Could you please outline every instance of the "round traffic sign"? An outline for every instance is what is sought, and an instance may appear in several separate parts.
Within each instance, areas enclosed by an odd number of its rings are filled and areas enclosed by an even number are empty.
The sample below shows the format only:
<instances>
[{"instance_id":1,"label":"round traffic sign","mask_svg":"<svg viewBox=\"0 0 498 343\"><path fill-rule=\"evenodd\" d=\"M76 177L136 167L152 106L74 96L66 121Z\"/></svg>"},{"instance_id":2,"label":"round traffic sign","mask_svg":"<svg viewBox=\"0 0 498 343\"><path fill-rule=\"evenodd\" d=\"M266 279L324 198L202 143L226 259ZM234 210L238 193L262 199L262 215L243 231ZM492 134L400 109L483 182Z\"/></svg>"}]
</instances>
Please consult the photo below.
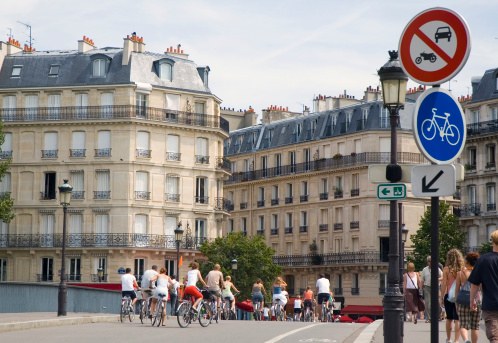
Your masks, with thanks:
<instances>
[{"instance_id":1,"label":"round traffic sign","mask_svg":"<svg viewBox=\"0 0 498 343\"><path fill-rule=\"evenodd\" d=\"M415 16L404 29L399 42L399 53L401 65L406 74L413 80L419 83L427 85L434 85L443 83L454 77L464 66L470 53L471 43L470 31L464 18L454 11L444 8L433 8L424 11Z\"/></svg>"},{"instance_id":2,"label":"round traffic sign","mask_svg":"<svg viewBox=\"0 0 498 343\"><path fill-rule=\"evenodd\" d=\"M449 164L459 156L463 150L466 139L466 123L463 111L457 99L447 90L438 87L427 90L421 94L417 100L415 106L415 112L413 118L413 130L416 143L420 150L426 158L435 163L440 164Z\"/></svg>"}]
</instances>

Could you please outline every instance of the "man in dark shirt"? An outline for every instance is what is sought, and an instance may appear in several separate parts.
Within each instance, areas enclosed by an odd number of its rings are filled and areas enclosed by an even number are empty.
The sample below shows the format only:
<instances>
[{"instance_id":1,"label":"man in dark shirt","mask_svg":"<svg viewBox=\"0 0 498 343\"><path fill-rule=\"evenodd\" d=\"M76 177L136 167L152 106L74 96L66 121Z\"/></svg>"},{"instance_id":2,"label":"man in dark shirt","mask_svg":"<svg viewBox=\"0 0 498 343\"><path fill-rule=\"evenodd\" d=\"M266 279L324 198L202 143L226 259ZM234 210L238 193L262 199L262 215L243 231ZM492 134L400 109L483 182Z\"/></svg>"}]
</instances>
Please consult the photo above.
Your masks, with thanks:
<instances>
[{"instance_id":1,"label":"man in dark shirt","mask_svg":"<svg viewBox=\"0 0 498 343\"><path fill-rule=\"evenodd\" d=\"M483 317L485 321L486 331L486 336L490 342L498 343L498 230L491 233L491 240L493 248L492 252L482 255L477 261L468 279L471 284L470 301L470 306L472 310L476 310L476 304L475 297L479 289L479 286L482 285L483 297L482 305Z\"/></svg>"}]
</instances>

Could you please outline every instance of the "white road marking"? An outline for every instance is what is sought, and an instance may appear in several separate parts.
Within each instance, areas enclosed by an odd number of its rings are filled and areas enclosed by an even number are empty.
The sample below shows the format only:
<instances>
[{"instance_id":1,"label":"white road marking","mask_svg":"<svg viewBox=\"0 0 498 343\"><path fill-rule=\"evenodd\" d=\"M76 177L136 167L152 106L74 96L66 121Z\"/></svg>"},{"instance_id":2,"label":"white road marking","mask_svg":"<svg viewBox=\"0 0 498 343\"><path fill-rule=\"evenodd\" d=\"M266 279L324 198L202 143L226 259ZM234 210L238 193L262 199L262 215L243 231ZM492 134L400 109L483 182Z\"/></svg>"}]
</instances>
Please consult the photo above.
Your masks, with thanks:
<instances>
[{"instance_id":1,"label":"white road marking","mask_svg":"<svg viewBox=\"0 0 498 343\"><path fill-rule=\"evenodd\" d=\"M300 331L308 329L320 324L316 323L318 324L313 324L302 328L296 329L281 335L275 337L263 343L274 343L284 338Z\"/></svg>"}]
</instances>

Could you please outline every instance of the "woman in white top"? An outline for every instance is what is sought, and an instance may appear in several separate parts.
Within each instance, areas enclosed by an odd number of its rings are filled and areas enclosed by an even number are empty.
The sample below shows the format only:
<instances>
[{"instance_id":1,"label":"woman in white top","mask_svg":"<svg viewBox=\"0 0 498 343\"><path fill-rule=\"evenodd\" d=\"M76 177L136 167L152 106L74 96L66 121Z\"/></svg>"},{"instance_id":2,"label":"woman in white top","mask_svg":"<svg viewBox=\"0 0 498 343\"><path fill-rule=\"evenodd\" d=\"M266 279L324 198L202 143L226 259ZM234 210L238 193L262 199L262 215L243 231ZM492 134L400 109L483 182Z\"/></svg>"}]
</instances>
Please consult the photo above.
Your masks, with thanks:
<instances>
[{"instance_id":1,"label":"woman in white top","mask_svg":"<svg viewBox=\"0 0 498 343\"><path fill-rule=\"evenodd\" d=\"M193 305L193 309L197 312L197 307L199 303L203 297L201 293L196 286L197 282L200 281L207 289L207 284L203 279L198 269L199 265L197 262L193 262L190 264L191 270L187 274L187 282L184 294L188 294L196 299Z\"/></svg>"},{"instance_id":2,"label":"woman in white top","mask_svg":"<svg viewBox=\"0 0 498 343\"><path fill-rule=\"evenodd\" d=\"M226 278L226 282L225 280L222 293L222 297L225 298L229 298L229 299L231 303L231 310L234 311L235 309L235 304L234 297L231 291L231 287L233 287L236 292L240 292L239 291L231 281L231 277L227 275Z\"/></svg>"},{"instance_id":3,"label":"woman in white top","mask_svg":"<svg viewBox=\"0 0 498 343\"><path fill-rule=\"evenodd\" d=\"M168 275L166 275L166 268L160 268L160 273L149 280L151 288L153 281L156 281L156 286L152 300L151 311L153 314L156 309L156 305L158 300L162 301L165 297L167 301L168 291L168 284L169 282L173 287L174 283ZM163 311L162 322L162 326L165 326L164 322L166 315L166 306L164 306Z\"/></svg>"},{"instance_id":4,"label":"woman in white top","mask_svg":"<svg viewBox=\"0 0 498 343\"><path fill-rule=\"evenodd\" d=\"M421 283L418 273L415 272L415 265L410 262L407 267L407 273L403 277L403 292L405 296L405 302L406 312L411 313L413 317L414 324L418 323L417 322L417 316L419 311L418 306L419 299L418 294L418 288L420 287Z\"/></svg>"}]
</instances>

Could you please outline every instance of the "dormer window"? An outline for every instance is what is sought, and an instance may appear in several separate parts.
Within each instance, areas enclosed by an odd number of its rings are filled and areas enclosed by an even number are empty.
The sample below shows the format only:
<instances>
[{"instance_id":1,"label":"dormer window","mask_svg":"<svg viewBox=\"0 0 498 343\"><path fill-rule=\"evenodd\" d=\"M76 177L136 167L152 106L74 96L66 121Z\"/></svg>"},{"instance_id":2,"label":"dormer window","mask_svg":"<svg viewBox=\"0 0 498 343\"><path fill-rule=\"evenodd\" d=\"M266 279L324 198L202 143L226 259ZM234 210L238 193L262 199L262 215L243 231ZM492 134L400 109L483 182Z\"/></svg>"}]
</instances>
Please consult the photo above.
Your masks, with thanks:
<instances>
[{"instance_id":1,"label":"dormer window","mask_svg":"<svg viewBox=\"0 0 498 343\"><path fill-rule=\"evenodd\" d=\"M210 70L209 66L205 66L201 67L197 67L198 73L205 87L208 88L208 77Z\"/></svg>"},{"instance_id":2,"label":"dormer window","mask_svg":"<svg viewBox=\"0 0 498 343\"><path fill-rule=\"evenodd\" d=\"M154 62L156 64L156 68L158 75L161 79L161 80L168 81L172 81L173 72L173 68L175 61L171 59L165 59L167 58Z\"/></svg>"},{"instance_id":3,"label":"dormer window","mask_svg":"<svg viewBox=\"0 0 498 343\"><path fill-rule=\"evenodd\" d=\"M52 65L51 67L50 65L49 76L58 76L60 67L59 65Z\"/></svg>"},{"instance_id":4,"label":"dormer window","mask_svg":"<svg viewBox=\"0 0 498 343\"><path fill-rule=\"evenodd\" d=\"M22 66L14 66L12 70L11 78L12 77L20 77Z\"/></svg>"},{"instance_id":5,"label":"dormer window","mask_svg":"<svg viewBox=\"0 0 498 343\"><path fill-rule=\"evenodd\" d=\"M93 77L105 77L106 75L106 67L105 69L106 64L104 59L97 59L93 61Z\"/></svg>"}]
</instances>

